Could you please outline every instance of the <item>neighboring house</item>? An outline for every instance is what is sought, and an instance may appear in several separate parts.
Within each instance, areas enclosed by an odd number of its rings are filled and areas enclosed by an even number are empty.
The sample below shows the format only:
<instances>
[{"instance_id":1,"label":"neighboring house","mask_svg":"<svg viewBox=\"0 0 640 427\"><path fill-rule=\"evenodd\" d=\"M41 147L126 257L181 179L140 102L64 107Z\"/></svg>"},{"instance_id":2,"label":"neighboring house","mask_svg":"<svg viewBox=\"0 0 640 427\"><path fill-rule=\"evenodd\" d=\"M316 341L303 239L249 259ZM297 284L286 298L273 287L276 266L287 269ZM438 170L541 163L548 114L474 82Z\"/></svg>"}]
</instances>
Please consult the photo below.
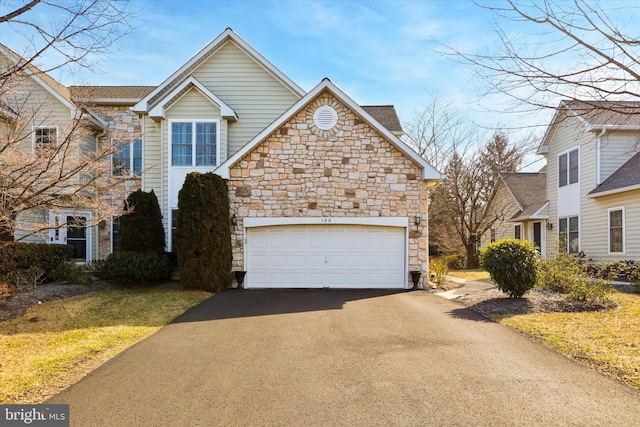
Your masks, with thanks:
<instances>
[{"instance_id":1,"label":"neighboring house","mask_svg":"<svg viewBox=\"0 0 640 427\"><path fill-rule=\"evenodd\" d=\"M581 252L595 260L631 260L640 261L640 159L638 154L640 137L640 102L606 102L562 101L538 149L538 153L547 158L547 172L548 222L553 231L547 233L546 246L547 254L559 249L574 253Z\"/></svg>"},{"instance_id":2,"label":"neighboring house","mask_svg":"<svg viewBox=\"0 0 640 427\"><path fill-rule=\"evenodd\" d=\"M113 157L114 174L129 174L128 189L155 190L164 218L168 250L174 248L173 234L177 212L178 193L189 171L214 172L228 180L231 209L234 270L246 270L245 287L351 287L410 288L410 270L422 270L425 282L428 262L428 188L438 183L442 176L401 140L402 130L393 106L359 106L326 78L307 94L231 29L227 29L157 87L138 86L134 87L76 86L69 89L70 98L89 95L94 101L94 112L105 124L100 144L129 139L131 143ZM104 256L117 247L117 219L88 231L93 259Z\"/></svg>"},{"instance_id":3,"label":"neighboring house","mask_svg":"<svg viewBox=\"0 0 640 427\"><path fill-rule=\"evenodd\" d=\"M22 164L16 163L3 163L2 167L10 169L10 178L22 183L23 196L37 199L42 187L40 183L51 177L44 173L33 173L33 177L24 177L24 171L35 171L39 155L41 160L45 158L44 152L52 147L65 146L64 151L69 154L69 168L74 167L73 159L78 159L84 154L95 150L98 143L98 136L107 129L107 123L97 115L88 112L73 100L69 89L28 63L22 71L15 73L15 77L2 82L0 105L0 118L4 156L11 156L17 151L27 156ZM16 218L20 227L15 230L16 237L29 241L70 244L73 248L73 259L82 262L96 258L95 248L91 243L95 238L96 228L85 228L77 225L91 223L94 212L69 206L74 203L71 195L65 191L75 186L82 187L87 176L82 174L74 174L64 180L64 185L53 186L49 191L59 199L58 205L49 209L40 209L19 213ZM5 46L0 45L0 66L5 70L15 69L22 59ZM38 231L49 222L53 224L69 224L69 226L50 230L46 235ZM58 166L47 171L60 177L70 170ZM25 186L24 183L31 181L33 186ZM3 199L7 196L11 197L10 193L1 195ZM11 186L3 191L11 191ZM63 184L63 178L57 181Z\"/></svg>"},{"instance_id":4,"label":"neighboring house","mask_svg":"<svg viewBox=\"0 0 640 427\"><path fill-rule=\"evenodd\" d=\"M548 210L548 202L546 196L546 173L542 171L537 173L506 173L500 174L498 183L485 212L484 219L490 223L490 227L482 237L481 244L485 248L488 243L508 237L532 241L542 256L546 256L546 241Z\"/></svg>"}]
</instances>

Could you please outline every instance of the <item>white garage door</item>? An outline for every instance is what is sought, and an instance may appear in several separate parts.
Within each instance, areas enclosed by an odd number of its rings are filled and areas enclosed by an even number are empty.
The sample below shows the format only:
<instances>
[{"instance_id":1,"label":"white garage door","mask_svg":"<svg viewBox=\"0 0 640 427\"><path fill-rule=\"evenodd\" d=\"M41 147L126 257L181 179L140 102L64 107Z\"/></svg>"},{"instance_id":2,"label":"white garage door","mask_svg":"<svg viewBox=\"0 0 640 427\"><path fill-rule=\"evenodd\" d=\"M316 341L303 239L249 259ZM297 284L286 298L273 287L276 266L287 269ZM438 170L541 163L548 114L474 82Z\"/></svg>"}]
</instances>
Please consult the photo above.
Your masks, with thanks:
<instances>
[{"instance_id":1,"label":"white garage door","mask_svg":"<svg viewBox=\"0 0 640 427\"><path fill-rule=\"evenodd\" d=\"M324 224L320 225L285 225L247 228L247 276L245 284L247 288L404 288L407 280L405 270L406 258L405 229L401 227Z\"/></svg>"}]
</instances>

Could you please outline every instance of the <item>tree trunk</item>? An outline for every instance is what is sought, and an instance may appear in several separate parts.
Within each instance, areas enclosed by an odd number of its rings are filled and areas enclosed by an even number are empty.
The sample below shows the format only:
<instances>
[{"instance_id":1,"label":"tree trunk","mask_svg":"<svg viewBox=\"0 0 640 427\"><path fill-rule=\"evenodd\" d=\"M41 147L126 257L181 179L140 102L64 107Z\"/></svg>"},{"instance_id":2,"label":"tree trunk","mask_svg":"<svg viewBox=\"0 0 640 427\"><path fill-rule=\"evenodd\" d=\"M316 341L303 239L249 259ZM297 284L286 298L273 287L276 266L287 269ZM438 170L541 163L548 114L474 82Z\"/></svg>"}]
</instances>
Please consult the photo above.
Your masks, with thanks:
<instances>
[{"instance_id":1,"label":"tree trunk","mask_svg":"<svg viewBox=\"0 0 640 427\"><path fill-rule=\"evenodd\" d=\"M465 246L467 262L467 266L466 267L470 269L474 269L479 267L478 257L476 251L476 245L473 243L466 243Z\"/></svg>"}]
</instances>

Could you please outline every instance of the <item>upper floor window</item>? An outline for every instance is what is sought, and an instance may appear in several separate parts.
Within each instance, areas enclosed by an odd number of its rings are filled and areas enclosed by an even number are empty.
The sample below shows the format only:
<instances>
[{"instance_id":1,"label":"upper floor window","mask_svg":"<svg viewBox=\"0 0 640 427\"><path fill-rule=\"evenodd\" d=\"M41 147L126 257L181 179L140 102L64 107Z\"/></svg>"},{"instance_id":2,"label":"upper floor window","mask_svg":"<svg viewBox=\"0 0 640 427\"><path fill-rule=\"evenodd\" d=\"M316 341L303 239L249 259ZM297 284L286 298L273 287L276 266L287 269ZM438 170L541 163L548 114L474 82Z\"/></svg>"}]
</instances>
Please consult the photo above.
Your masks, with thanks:
<instances>
[{"instance_id":1,"label":"upper floor window","mask_svg":"<svg viewBox=\"0 0 640 427\"><path fill-rule=\"evenodd\" d=\"M57 144L57 128L53 127L41 127L34 130L34 150L36 151L41 149L50 148L55 148Z\"/></svg>"},{"instance_id":2,"label":"upper floor window","mask_svg":"<svg viewBox=\"0 0 640 427\"><path fill-rule=\"evenodd\" d=\"M563 218L559 218L559 240L560 250L569 253L577 253L579 250L579 216L572 216L574 217Z\"/></svg>"},{"instance_id":3,"label":"upper floor window","mask_svg":"<svg viewBox=\"0 0 640 427\"><path fill-rule=\"evenodd\" d=\"M609 253L624 253L624 208L613 208L609 210Z\"/></svg>"},{"instance_id":4,"label":"upper floor window","mask_svg":"<svg viewBox=\"0 0 640 427\"><path fill-rule=\"evenodd\" d=\"M173 166L213 166L217 165L218 157L218 122L212 121L200 121L196 122L171 122L171 153Z\"/></svg>"},{"instance_id":5,"label":"upper floor window","mask_svg":"<svg viewBox=\"0 0 640 427\"><path fill-rule=\"evenodd\" d=\"M567 153L561 154L558 158L558 168L559 174L558 179L560 188L561 187L579 182L579 161L578 150L577 148Z\"/></svg>"},{"instance_id":6,"label":"upper floor window","mask_svg":"<svg viewBox=\"0 0 640 427\"><path fill-rule=\"evenodd\" d=\"M142 172L142 139L138 138L132 143L126 144L119 152L112 154L112 175L117 176L135 175L140 176Z\"/></svg>"}]
</instances>

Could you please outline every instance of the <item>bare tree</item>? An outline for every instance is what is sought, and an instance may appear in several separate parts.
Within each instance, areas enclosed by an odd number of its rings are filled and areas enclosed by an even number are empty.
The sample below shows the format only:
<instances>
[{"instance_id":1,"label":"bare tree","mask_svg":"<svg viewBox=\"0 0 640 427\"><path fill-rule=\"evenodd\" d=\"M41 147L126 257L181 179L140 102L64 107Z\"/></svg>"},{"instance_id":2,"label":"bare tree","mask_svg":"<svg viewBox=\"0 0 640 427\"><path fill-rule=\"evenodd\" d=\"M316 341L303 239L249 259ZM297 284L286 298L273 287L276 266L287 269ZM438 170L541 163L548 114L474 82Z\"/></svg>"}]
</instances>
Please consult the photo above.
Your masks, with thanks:
<instances>
[{"instance_id":1,"label":"bare tree","mask_svg":"<svg viewBox=\"0 0 640 427\"><path fill-rule=\"evenodd\" d=\"M13 76L3 87L4 113L0 120L0 241L14 240L15 232L19 230L18 241L36 235L45 238L49 230L70 226L64 222L51 223L45 212L72 211L92 211L89 221L82 224L73 224L74 227L91 227L121 212L125 191L124 182L131 177L119 175L112 176L111 156L129 142L128 138L115 139L115 143L98 144L99 135L104 131L103 127L90 112L90 105L77 100L74 115L63 120L53 112L50 104L44 101L28 76ZM39 125L57 123L56 127L43 128Z\"/></svg>"},{"instance_id":2,"label":"bare tree","mask_svg":"<svg viewBox=\"0 0 640 427\"><path fill-rule=\"evenodd\" d=\"M497 48L491 47L485 51L470 53L452 49L453 54L475 65L479 76L488 85L487 92L504 95L514 100L519 111L544 108L556 108L560 100L590 100L595 108L604 108L600 101L640 101L640 28L636 24L640 9L637 2L619 3L575 0L565 1L506 0L499 5L492 1L480 6L494 13L494 28L499 40ZM616 109L616 103L608 103L605 108ZM628 112L628 105L623 107L620 112ZM510 23L518 26L516 31Z\"/></svg>"},{"instance_id":3,"label":"bare tree","mask_svg":"<svg viewBox=\"0 0 640 427\"><path fill-rule=\"evenodd\" d=\"M92 0L58 1L33 0L13 2L0 2L0 29L19 36L23 42L16 52L0 44L0 241L23 239L36 235L46 238L47 230L69 226L63 222L51 223L46 214L63 210L67 212L88 211L92 214L88 220L72 227L90 227L109 218L121 209L127 176L112 176L110 156L132 141L113 134L115 143L100 141L106 126L92 111L91 94L86 93L72 100L68 89L50 77L46 72L65 67L76 66L92 68L98 56L109 51L115 41L130 30L128 0ZM39 69L40 63L47 63ZM47 19L37 19L38 15Z\"/></svg>"},{"instance_id":4,"label":"bare tree","mask_svg":"<svg viewBox=\"0 0 640 427\"><path fill-rule=\"evenodd\" d=\"M430 225L435 222L435 228L429 232L436 235L434 242L451 245L451 241L440 233L449 233L447 237L456 239L458 247L464 250L469 268L474 268L478 266L477 253L479 237L496 223L504 218L505 212L496 212L489 218L484 216L487 205L498 181L499 173L516 171L530 145L525 143L509 144L507 136L497 131L486 145L464 156L454 151L444 170L445 178L439 186L435 188L431 194L430 217ZM445 245L445 251L450 249Z\"/></svg>"},{"instance_id":5,"label":"bare tree","mask_svg":"<svg viewBox=\"0 0 640 427\"><path fill-rule=\"evenodd\" d=\"M19 59L9 67L3 68L0 72L0 82L33 66L38 67L38 72L45 73L64 67L75 65L85 68L92 68L96 66L96 61L99 56L109 52L115 42L131 29L131 19L133 15L129 8L129 0L81 0L69 1L26 0L17 2L0 2L0 31L9 31L20 36L24 43L22 47L14 47ZM34 19L39 15L47 18L43 20ZM45 56L48 59L44 65Z\"/></svg>"}]
</instances>

